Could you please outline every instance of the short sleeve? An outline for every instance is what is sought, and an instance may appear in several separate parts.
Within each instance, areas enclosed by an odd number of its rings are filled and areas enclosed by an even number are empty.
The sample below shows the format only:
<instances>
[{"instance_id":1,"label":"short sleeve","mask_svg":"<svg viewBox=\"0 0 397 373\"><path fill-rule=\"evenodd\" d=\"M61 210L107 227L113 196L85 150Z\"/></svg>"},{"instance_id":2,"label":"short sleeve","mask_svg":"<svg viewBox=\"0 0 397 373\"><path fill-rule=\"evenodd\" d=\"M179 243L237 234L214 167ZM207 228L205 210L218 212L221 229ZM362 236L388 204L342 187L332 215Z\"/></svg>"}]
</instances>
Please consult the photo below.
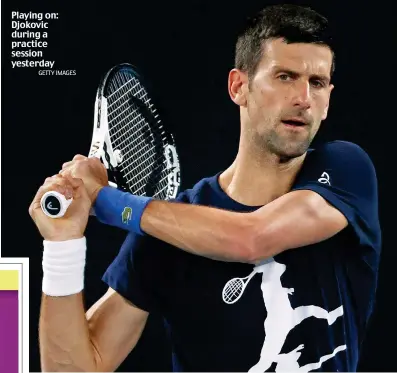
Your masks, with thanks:
<instances>
[{"instance_id":1,"label":"short sleeve","mask_svg":"<svg viewBox=\"0 0 397 373\"><path fill-rule=\"evenodd\" d=\"M375 168L368 154L359 146L353 143L345 141L333 141L325 144L309 153L299 174L292 190L300 190L307 189L316 192L342 213L346 218L359 239L360 245L369 246L379 252L381 244L381 237L378 213L378 188Z\"/></svg>"},{"instance_id":2,"label":"short sleeve","mask_svg":"<svg viewBox=\"0 0 397 373\"><path fill-rule=\"evenodd\" d=\"M139 235L131 232L127 236L120 249L119 253L107 269L102 278L105 283L129 301L139 308L151 313L161 312L161 297L159 294L167 291L164 287L165 281L164 277L165 275L164 266L167 266L167 256L164 249L165 243L155 238L148 235ZM187 192L182 192L171 202L188 202L189 198Z\"/></svg>"},{"instance_id":3,"label":"short sleeve","mask_svg":"<svg viewBox=\"0 0 397 373\"><path fill-rule=\"evenodd\" d=\"M107 269L103 276L102 280L109 286L129 301L139 308L148 312L155 312L157 308L155 296L152 290L152 286L155 281L153 277L152 282L146 272L150 272L150 257L146 255L144 250L149 250L150 246L148 237L129 233L121 247L119 253Z\"/></svg>"}]
</instances>

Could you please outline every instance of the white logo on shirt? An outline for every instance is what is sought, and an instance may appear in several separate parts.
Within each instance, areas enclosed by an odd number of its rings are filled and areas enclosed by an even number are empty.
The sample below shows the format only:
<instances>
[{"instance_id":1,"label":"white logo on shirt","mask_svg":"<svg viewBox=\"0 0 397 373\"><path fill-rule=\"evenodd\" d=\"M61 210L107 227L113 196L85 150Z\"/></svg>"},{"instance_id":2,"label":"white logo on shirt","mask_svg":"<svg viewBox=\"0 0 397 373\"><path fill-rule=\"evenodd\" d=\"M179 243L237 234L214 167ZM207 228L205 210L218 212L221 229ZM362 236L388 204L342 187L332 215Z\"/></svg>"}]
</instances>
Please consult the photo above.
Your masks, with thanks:
<instances>
[{"instance_id":1,"label":"white logo on shirt","mask_svg":"<svg viewBox=\"0 0 397 373\"><path fill-rule=\"evenodd\" d=\"M267 316L264 322L265 338L257 363L248 370L248 372L264 372L269 369L273 362L277 363L276 371L296 371L307 372L313 369L317 369L326 361L334 357L337 353L346 349L346 345L340 345L328 354L320 357L319 361L300 366L297 361L304 346L303 344L299 345L296 349L287 354L282 354L281 351L288 334L305 319L312 317L319 319L325 319L330 327L339 317L344 314L342 305L331 311L327 310L315 305L305 305L293 308L289 299L294 293L294 288L283 288L281 281L281 277L286 269L285 265L276 261L273 259L264 264L261 263L254 268L255 273L262 273L262 277L261 288L267 312Z\"/></svg>"},{"instance_id":2,"label":"white logo on shirt","mask_svg":"<svg viewBox=\"0 0 397 373\"><path fill-rule=\"evenodd\" d=\"M323 172L321 176L318 180L320 183L331 185L330 182L330 177L328 173L327 172Z\"/></svg>"}]
</instances>

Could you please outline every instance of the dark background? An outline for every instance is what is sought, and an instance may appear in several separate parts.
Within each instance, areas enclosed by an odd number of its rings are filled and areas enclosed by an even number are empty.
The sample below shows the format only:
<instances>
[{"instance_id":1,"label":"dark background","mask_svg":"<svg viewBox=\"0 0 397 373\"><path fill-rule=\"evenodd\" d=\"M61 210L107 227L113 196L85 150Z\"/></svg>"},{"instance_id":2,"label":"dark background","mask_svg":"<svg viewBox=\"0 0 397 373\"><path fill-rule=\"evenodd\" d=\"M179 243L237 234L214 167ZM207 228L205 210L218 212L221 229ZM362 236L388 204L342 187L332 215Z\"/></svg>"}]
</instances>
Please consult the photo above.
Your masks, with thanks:
<instances>
[{"instance_id":1,"label":"dark background","mask_svg":"<svg viewBox=\"0 0 397 373\"><path fill-rule=\"evenodd\" d=\"M238 2L199 0L165 2L161 1L93 2L30 1L25 3L15 0L2 3L2 181L2 256L30 257L30 371L40 371L37 327L38 323L42 274L41 268L42 240L28 214L28 207L35 193L46 177L57 173L63 163L78 153L87 154L91 138L94 99L98 82L102 74L118 62L135 63L155 88L155 100L164 121L171 126L178 144L182 169L182 189L188 188L203 177L211 175L228 166L236 154L239 134L238 108L231 101L227 92L227 74L232 67L236 28L245 17L271 2L248 0ZM394 129L396 121L394 99L396 62L393 57L396 40L391 35L396 33L391 8L379 1L356 7L350 2L324 1L297 2L312 6L330 19L338 46L330 113L313 145L321 141L340 139L355 142L364 148L372 158L378 173L380 198L379 205L384 244L381 264L377 306L363 347L359 371L397 371L395 358L396 312L391 303L396 301L395 278L392 274L397 258L392 234L394 226ZM59 20L50 22L48 47L44 52L45 59L56 61L54 69L76 70L76 76L39 76L35 68L11 68L11 10L26 12L59 12ZM86 233L89 244L85 295L87 308L107 290L99 279L116 254L124 238L124 232L100 224L91 218ZM151 315L139 344L119 369L123 371L166 371L171 369L170 350L159 319Z\"/></svg>"}]
</instances>

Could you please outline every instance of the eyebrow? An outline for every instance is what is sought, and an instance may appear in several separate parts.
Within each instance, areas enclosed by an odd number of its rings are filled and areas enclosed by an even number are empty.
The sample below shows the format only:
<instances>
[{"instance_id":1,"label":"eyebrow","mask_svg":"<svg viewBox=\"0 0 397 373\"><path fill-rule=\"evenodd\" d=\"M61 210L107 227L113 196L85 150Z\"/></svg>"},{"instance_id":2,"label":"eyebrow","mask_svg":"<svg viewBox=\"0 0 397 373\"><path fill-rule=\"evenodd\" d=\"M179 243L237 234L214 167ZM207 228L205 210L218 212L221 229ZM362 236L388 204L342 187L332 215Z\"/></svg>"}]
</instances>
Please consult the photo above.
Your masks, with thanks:
<instances>
[{"instance_id":1,"label":"eyebrow","mask_svg":"<svg viewBox=\"0 0 397 373\"><path fill-rule=\"evenodd\" d=\"M287 68L280 66L276 66L272 69L274 69L275 73L281 72L285 72L295 77L297 77L301 75L301 74L288 68ZM321 80L327 83L331 82L330 81L330 79L328 76L319 74L313 74L309 77L312 79L316 79Z\"/></svg>"}]
</instances>

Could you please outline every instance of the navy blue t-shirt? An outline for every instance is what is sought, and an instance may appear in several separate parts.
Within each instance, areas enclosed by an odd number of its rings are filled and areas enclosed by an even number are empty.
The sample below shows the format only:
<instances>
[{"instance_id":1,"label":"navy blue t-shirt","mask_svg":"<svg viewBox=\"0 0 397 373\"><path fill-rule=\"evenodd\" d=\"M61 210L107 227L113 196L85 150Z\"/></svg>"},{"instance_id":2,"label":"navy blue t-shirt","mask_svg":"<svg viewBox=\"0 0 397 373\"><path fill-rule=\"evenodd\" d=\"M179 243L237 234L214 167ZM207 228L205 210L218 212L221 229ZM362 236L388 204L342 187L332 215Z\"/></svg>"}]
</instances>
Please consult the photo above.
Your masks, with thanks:
<instances>
[{"instance_id":1,"label":"navy blue t-shirt","mask_svg":"<svg viewBox=\"0 0 397 373\"><path fill-rule=\"evenodd\" d=\"M360 348L374 304L381 243L381 232L378 217L377 179L374 167L367 153L358 145L344 141L332 141L309 151L292 189L309 189L318 193L345 215L349 223L348 227L328 240L308 246L286 251L255 267L251 264L218 261L190 254L150 236L128 235L118 255L104 275L105 282L139 308L163 316L172 343L174 371L356 371ZM232 200L221 188L218 182L218 175L202 179L191 189L182 192L174 202L195 204L242 212L250 212L260 207L249 207ZM240 299L230 305L221 296L225 285L231 278L248 276L256 271L247 284Z\"/></svg>"}]
</instances>

